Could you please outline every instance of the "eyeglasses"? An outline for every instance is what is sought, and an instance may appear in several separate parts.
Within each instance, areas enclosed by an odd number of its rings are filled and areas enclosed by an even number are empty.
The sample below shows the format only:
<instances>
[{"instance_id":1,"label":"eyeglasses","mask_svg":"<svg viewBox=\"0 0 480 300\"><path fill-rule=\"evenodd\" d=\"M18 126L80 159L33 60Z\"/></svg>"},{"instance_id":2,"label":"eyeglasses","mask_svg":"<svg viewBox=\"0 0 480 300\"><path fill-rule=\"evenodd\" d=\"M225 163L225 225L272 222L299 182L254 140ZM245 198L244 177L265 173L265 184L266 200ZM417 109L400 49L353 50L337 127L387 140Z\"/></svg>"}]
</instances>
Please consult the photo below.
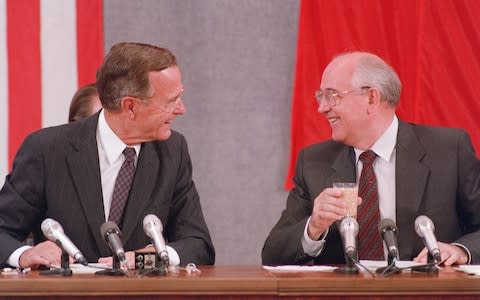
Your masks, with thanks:
<instances>
[{"instance_id":1,"label":"eyeglasses","mask_svg":"<svg viewBox=\"0 0 480 300\"><path fill-rule=\"evenodd\" d=\"M180 95L179 97L175 99L175 100L168 103L165 106L162 110L163 110L168 113L172 113L177 107L181 100L181 99Z\"/></svg>"},{"instance_id":2,"label":"eyeglasses","mask_svg":"<svg viewBox=\"0 0 480 300\"><path fill-rule=\"evenodd\" d=\"M177 107L181 100L181 94L174 100L169 102L160 109L167 113L172 113ZM144 102L149 103L154 99L151 97L145 97L133 96L129 96L131 97L139 99L143 101ZM180 92L183 93L183 90Z\"/></svg>"},{"instance_id":3,"label":"eyeglasses","mask_svg":"<svg viewBox=\"0 0 480 300\"><path fill-rule=\"evenodd\" d=\"M338 99L340 99L347 94L354 92L358 92L371 88L368 86L363 86L358 89L339 91L332 89L321 90L321 89L316 91L315 94L316 100L320 106L323 102L327 104L331 107L333 107L338 104Z\"/></svg>"}]
</instances>

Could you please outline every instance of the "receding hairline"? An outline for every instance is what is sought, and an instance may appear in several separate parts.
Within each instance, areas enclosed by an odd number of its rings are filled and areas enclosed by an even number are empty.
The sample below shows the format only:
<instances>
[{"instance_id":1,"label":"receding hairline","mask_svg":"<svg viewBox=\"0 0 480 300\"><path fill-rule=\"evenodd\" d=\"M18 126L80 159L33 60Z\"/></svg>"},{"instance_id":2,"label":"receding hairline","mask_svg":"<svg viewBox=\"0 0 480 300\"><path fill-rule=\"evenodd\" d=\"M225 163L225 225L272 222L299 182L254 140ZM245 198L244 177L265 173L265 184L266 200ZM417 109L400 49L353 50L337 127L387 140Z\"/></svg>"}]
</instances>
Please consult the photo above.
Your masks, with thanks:
<instances>
[{"instance_id":1,"label":"receding hairline","mask_svg":"<svg viewBox=\"0 0 480 300\"><path fill-rule=\"evenodd\" d=\"M349 52L344 52L336 55L331 59L330 63L337 61L341 59L345 59L349 58L354 59L355 63L361 60L366 58L370 58L376 60L385 64L387 64L381 57L375 54L370 52L360 51L353 51Z\"/></svg>"}]
</instances>

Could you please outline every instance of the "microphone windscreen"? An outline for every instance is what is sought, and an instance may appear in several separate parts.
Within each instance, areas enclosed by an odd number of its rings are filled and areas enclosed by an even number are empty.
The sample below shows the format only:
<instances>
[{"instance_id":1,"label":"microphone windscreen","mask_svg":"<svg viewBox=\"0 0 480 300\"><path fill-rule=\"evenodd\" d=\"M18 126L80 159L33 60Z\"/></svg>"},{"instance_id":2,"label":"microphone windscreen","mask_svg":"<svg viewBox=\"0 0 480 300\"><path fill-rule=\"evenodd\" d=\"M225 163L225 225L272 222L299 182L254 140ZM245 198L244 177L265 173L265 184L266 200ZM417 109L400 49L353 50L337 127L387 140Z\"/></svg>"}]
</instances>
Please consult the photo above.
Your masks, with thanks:
<instances>
[{"instance_id":1,"label":"microphone windscreen","mask_svg":"<svg viewBox=\"0 0 480 300\"><path fill-rule=\"evenodd\" d=\"M356 236L358 233L359 227L358 223L355 218L351 217L347 217L343 218L340 224L340 232L342 233L348 230L352 230L352 231Z\"/></svg>"},{"instance_id":2,"label":"microphone windscreen","mask_svg":"<svg viewBox=\"0 0 480 300\"><path fill-rule=\"evenodd\" d=\"M109 234L113 232L117 234L120 234L120 230L115 222L109 221L101 225L100 230L102 237L104 237L106 239Z\"/></svg>"},{"instance_id":3,"label":"microphone windscreen","mask_svg":"<svg viewBox=\"0 0 480 300\"><path fill-rule=\"evenodd\" d=\"M417 217L415 221L415 230L418 235L423 238L424 236L424 231L426 228L430 228L433 233L435 228L431 219L426 216L422 215L421 215Z\"/></svg>"},{"instance_id":4,"label":"microphone windscreen","mask_svg":"<svg viewBox=\"0 0 480 300\"><path fill-rule=\"evenodd\" d=\"M396 232L397 230L396 224L395 223L392 219L388 218L385 218L380 221L378 225L378 230L380 234L387 228L391 228L392 230Z\"/></svg>"},{"instance_id":5,"label":"microphone windscreen","mask_svg":"<svg viewBox=\"0 0 480 300\"><path fill-rule=\"evenodd\" d=\"M153 214L149 214L144 217L143 224L144 231L148 230L146 229L153 224L153 225L158 228L161 233L163 230L163 226L161 221L157 216Z\"/></svg>"},{"instance_id":6,"label":"microphone windscreen","mask_svg":"<svg viewBox=\"0 0 480 300\"><path fill-rule=\"evenodd\" d=\"M63 232L63 229L58 222L50 218L46 218L41 224L41 229L45 237L50 240L54 239L55 240L56 239L54 235L53 237L53 233L52 230L56 230L60 232Z\"/></svg>"}]
</instances>

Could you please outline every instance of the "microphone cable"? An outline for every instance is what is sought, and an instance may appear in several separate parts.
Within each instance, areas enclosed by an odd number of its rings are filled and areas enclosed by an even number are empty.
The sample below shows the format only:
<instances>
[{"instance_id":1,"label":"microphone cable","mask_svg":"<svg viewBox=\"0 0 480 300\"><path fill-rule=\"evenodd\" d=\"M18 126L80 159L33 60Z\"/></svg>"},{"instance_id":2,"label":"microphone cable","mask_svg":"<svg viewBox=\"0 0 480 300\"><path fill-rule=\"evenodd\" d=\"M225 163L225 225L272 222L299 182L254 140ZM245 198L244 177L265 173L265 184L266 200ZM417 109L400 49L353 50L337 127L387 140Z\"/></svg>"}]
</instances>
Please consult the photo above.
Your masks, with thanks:
<instances>
[{"instance_id":1,"label":"microphone cable","mask_svg":"<svg viewBox=\"0 0 480 300\"><path fill-rule=\"evenodd\" d=\"M426 263L428 264L417 265L405 267L394 269L389 270L389 272L384 272L388 270L388 267L381 275L380 273L380 277L386 277L394 273L399 270L403 271L404 270L412 269L412 272L414 268L431 267L435 266L437 267L439 266L435 263Z\"/></svg>"},{"instance_id":2,"label":"microphone cable","mask_svg":"<svg viewBox=\"0 0 480 300\"><path fill-rule=\"evenodd\" d=\"M392 261L379 275L379 277L386 277L389 275L396 273L401 268L396 267L396 263L397 259L395 256L392 260Z\"/></svg>"},{"instance_id":3,"label":"microphone cable","mask_svg":"<svg viewBox=\"0 0 480 300\"><path fill-rule=\"evenodd\" d=\"M372 271L367 268L367 267L360 263L360 261L356 259L352 259L353 263L357 266L362 268L363 269L368 273L370 274L372 278L375 278L376 276Z\"/></svg>"}]
</instances>

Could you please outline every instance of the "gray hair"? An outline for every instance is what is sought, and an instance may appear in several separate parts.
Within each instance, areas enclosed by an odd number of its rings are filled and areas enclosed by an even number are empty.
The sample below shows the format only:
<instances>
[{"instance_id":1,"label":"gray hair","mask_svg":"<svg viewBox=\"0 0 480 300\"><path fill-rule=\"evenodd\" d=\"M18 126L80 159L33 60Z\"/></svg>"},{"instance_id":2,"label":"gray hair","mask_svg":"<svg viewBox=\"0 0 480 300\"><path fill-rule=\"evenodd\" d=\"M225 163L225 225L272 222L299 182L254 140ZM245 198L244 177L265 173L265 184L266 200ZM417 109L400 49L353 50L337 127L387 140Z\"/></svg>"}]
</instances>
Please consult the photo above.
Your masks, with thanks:
<instances>
[{"instance_id":1,"label":"gray hair","mask_svg":"<svg viewBox=\"0 0 480 300\"><path fill-rule=\"evenodd\" d=\"M353 55L358 55L359 57L351 78L351 82L352 86L359 88L367 86L379 89L382 99L395 107L399 102L401 91L401 82L395 70L382 59L374 54L366 52L352 52L343 54L338 57Z\"/></svg>"}]
</instances>

